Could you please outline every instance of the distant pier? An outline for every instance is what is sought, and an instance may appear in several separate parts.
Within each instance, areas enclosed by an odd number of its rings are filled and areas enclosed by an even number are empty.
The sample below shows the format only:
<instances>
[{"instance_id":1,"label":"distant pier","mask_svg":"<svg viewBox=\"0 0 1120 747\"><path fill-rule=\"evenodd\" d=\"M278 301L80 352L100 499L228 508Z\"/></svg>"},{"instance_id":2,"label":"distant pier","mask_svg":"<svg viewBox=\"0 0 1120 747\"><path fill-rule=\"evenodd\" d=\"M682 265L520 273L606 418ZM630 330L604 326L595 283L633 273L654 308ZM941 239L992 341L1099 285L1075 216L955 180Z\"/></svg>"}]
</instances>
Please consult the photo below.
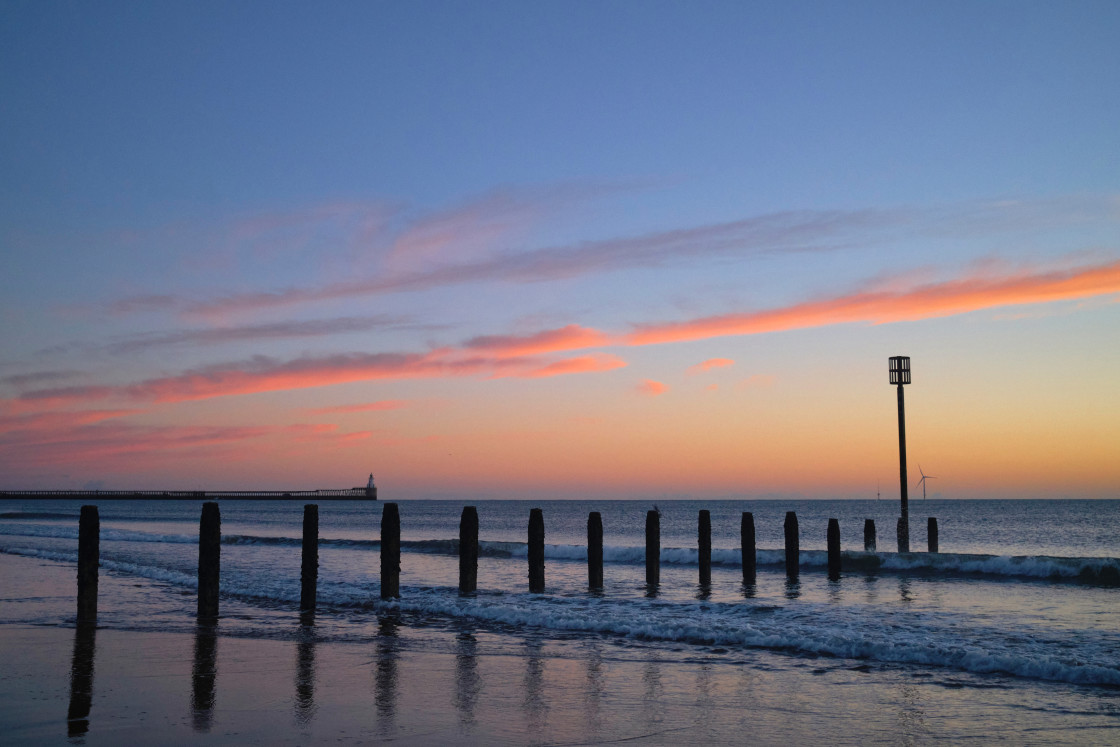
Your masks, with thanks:
<instances>
[{"instance_id":1,"label":"distant pier","mask_svg":"<svg viewBox=\"0 0 1120 747\"><path fill-rule=\"evenodd\" d=\"M140 491L106 490L12 490L0 491L0 499L83 500L89 499L112 500L302 500L310 499L329 500L377 500L377 488L368 486L348 489L293 490L192 491L160 491L156 490Z\"/></svg>"}]
</instances>

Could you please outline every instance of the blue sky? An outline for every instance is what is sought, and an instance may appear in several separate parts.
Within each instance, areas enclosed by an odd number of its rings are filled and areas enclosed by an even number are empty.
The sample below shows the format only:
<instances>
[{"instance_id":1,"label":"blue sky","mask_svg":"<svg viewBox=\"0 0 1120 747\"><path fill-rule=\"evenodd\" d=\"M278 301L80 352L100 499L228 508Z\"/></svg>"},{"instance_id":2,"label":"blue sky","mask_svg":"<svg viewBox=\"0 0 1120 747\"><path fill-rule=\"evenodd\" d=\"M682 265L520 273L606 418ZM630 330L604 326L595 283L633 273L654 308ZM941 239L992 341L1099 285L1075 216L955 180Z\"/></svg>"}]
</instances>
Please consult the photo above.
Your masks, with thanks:
<instances>
[{"instance_id":1,"label":"blue sky","mask_svg":"<svg viewBox=\"0 0 1120 747\"><path fill-rule=\"evenodd\" d=\"M1031 374L1013 390L1052 409L1084 411L1071 443L1120 437L1108 422L1120 399L1066 401L1051 385L1055 354L1106 382L1119 365L1112 347L1120 318L1111 281L1057 290L1051 274L1096 277L1119 261L1120 6L1113 2L857 3L78 3L9 1L0 6L0 221L3 396L8 437L0 461L18 483L51 486L89 476L114 484L172 484L201 469L228 483L256 484L312 431L370 443L286 474L287 481L317 482L380 460L409 465L387 473L414 496L449 490L470 467L424 465L470 431L445 425L471 411L481 433L525 434L525 420L547 432L548 447L515 458L526 465L504 476L500 451L471 460L477 490L549 491L558 481L545 463L580 438L571 417L627 443L625 479L588 470L566 488L637 492L718 472L708 492L818 494L823 480L737 473L714 440L739 437L746 421L797 442L788 413L811 406L797 396L800 372L826 364L855 410L890 403L889 392L855 390L892 353L935 357L944 383L995 351ZM630 330L715 316L753 313L977 277L998 285L1022 275L1049 289L1040 296L986 288L997 301L953 300L912 319L897 306L884 317L817 319L810 331L720 332L719 336L644 347L619 342ZM574 326L605 336L581 347L534 348L531 355L578 350L578 362L532 361L514 378L467 366L333 379L346 356L474 351L476 337L524 338ZM961 463L957 494L998 494L1000 471L973 464L947 434L927 447L947 464ZM169 404L166 382L219 371L271 382ZM889 470L890 440L852 468L839 422L835 442L843 495ZM713 441L676 476L647 470L677 443L672 432L707 430ZM1079 494L1097 496L1118 473L1095 451ZM390 401L406 404L320 423L306 410ZM712 358L735 361L704 373L729 377L716 389L696 386L683 372ZM116 443L116 463L66 456L66 444ZM168 437L157 466L131 469L128 463L155 434ZM186 428L226 429L203 449L176 440ZM977 422L1020 421L1014 398L977 417ZM298 364L326 378L276 382L275 373ZM1055 460L1042 492L1060 490L1069 477ZM1033 461L1047 432L1042 423L1028 427ZM62 386L88 390L85 400L45 396ZM984 429L973 437L1002 455L1001 439ZM709 410L701 392L740 395ZM652 423L638 423L674 397L680 402ZM235 452L256 466L233 469ZM945 383L942 402L961 394ZM645 446L650 427L665 434Z\"/></svg>"}]
</instances>

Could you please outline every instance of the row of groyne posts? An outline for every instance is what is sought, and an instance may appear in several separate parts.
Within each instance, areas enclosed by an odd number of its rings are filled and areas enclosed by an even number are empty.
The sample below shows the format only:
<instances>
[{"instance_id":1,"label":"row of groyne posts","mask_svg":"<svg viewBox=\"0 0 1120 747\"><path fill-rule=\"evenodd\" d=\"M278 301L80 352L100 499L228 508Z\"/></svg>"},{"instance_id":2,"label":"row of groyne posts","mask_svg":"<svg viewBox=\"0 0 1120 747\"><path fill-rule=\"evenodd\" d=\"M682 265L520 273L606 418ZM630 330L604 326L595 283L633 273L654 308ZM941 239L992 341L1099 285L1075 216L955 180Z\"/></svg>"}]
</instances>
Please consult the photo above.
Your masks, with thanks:
<instances>
[{"instance_id":1,"label":"row of groyne posts","mask_svg":"<svg viewBox=\"0 0 1120 747\"><path fill-rule=\"evenodd\" d=\"M221 533L219 505L214 501L202 505L199 535L198 586L198 617L217 618L219 605ZM96 620L99 555L99 517L96 505L82 506L79 521L78 580L78 622ZM380 597L384 599L400 598L400 516L397 503L385 503L382 513L380 547ZM316 605L318 569L318 505L311 504L304 506L301 569L300 611L312 611ZM461 513L459 544L459 593L476 592L479 549L479 522L476 506L465 506ZM542 509L532 508L529 515L527 552L529 592L542 593L545 589L545 529ZM587 527L588 587L594 590L603 588L603 526L600 512L589 512ZM660 584L660 511L650 509L645 516L645 561L646 583L651 586ZM741 558L744 583L753 583L756 575L755 523L752 512L741 513ZM709 510L698 511L698 549L699 585L708 586L711 582L711 519ZM800 533L796 512L788 511L784 523L786 576L794 580L799 574ZM830 579L838 580L841 573L841 549L839 521L830 517L827 528L827 566ZM875 552L877 543L875 521L867 519L864 526L864 551ZM928 552L938 553L937 518L928 518Z\"/></svg>"}]
</instances>

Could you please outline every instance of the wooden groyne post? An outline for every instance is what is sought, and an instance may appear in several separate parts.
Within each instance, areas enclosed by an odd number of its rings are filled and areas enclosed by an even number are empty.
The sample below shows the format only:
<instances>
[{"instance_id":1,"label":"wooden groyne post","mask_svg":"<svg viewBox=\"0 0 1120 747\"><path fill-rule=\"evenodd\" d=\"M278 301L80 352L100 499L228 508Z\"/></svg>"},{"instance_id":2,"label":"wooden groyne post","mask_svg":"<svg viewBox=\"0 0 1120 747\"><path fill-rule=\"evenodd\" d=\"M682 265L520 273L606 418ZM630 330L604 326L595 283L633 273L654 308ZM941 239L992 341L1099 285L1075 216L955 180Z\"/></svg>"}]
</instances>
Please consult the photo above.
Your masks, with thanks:
<instances>
[{"instance_id":1,"label":"wooden groyne post","mask_svg":"<svg viewBox=\"0 0 1120 747\"><path fill-rule=\"evenodd\" d=\"M99 571L99 516L97 507L92 505L81 506L79 521L79 535L77 585L77 622L81 624L95 622L97 615L97 606Z\"/></svg>"},{"instance_id":2,"label":"wooden groyne post","mask_svg":"<svg viewBox=\"0 0 1120 747\"><path fill-rule=\"evenodd\" d=\"M753 512L743 512L741 519L741 547L743 582L749 584L754 583L756 575L756 539Z\"/></svg>"},{"instance_id":3,"label":"wooden groyne post","mask_svg":"<svg viewBox=\"0 0 1120 747\"><path fill-rule=\"evenodd\" d=\"M199 538L198 582L198 596L197 617L202 618L214 618L218 616L219 609L220 561L220 513L218 503L211 501L203 503L200 521Z\"/></svg>"},{"instance_id":4,"label":"wooden groyne post","mask_svg":"<svg viewBox=\"0 0 1120 747\"><path fill-rule=\"evenodd\" d=\"M380 559L381 581L381 590L380 595L382 599L400 598L399 584L400 570L400 519L398 505L394 502L384 504L381 522Z\"/></svg>"},{"instance_id":5,"label":"wooden groyne post","mask_svg":"<svg viewBox=\"0 0 1120 747\"><path fill-rule=\"evenodd\" d=\"M794 511L787 511L784 524L785 546L785 563L787 578L796 579L799 574L799 535L798 520Z\"/></svg>"},{"instance_id":6,"label":"wooden groyne post","mask_svg":"<svg viewBox=\"0 0 1120 747\"><path fill-rule=\"evenodd\" d=\"M479 547L479 521L476 506L464 506L461 515L459 531L459 594L466 594L476 591Z\"/></svg>"},{"instance_id":7,"label":"wooden groyne post","mask_svg":"<svg viewBox=\"0 0 1120 747\"><path fill-rule=\"evenodd\" d=\"M604 580L603 557L603 526L600 512L590 512L588 517L587 528L588 543L587 548L588 570L588 585L590 589L602 589Z\"/></svg>"},{"instance_id":8,"label":"wooden groyne post","mask_svg":"<svg viewBox=\"0 0 1120 747\"><path fill-rule=\"evenodd\" d=\"M698 548L699 582L700 586L710 586L711 582L711 519L709 510L700 510L698 518Z\"/></svg>"},{"instance_id":9,"label":"wooden groyne post","mask_svg":"<svg viewBox=\"0 0 1120 747\"><path fill-rule=\"evenodd\" d=\"M827 553L828 575L831 580L839 580L841 573L841 543L840 530L838 519L834 518L829 518L827 528Z\"/></svg>"},{"instance_id":10,"label":"wooden groyne post","mask_svg":"<svg viewBox=\"0 0 1120 747\"><path fill-rule=\"evenodd\" d=\"M645 530L645 553L646 583L650 586L655 586L659 584L660 557L660 514L658 510L654 509L647 512Z\"/></svg>"},{"instance_id":11,"label":"wooden groyne post","mask_svg":"<svg viewBox=\"0 0 1120 747\"><path fill-rule=\"evenodd\" d=\"M939 539L937 518L929 517L927 522L928 553L939 553Z\"/></svg>"},{"instance_id":12,"label":"wooden groyne post","mask_svg":"<svg viewBox=\"0 0 1120 747\"><path fill-rule=\"evenodd\" d=\"M312 611L316 608L317 598L318 550L318 506L314 504L308 504L304 506L301 569L301 588L300 611Z\"/></svg>"},{"instance_id":13,"label":"wooden groyne post","mask_svg":"<svg viewBox=\"0 0 1120 747\"><path fill-rule=\"evenodd\" d=\"M542 508L533 508L530 512L528 531L528 565L529 589L531 593L543 593L545 589L545 571L544 548L545 533Z\"/></svg>"},{"instance_id":14,"label":"wooden groyne post","mask_svg":"<svg viewBox=\"0 0 1120 747\"><path fill-rule=\"evenodd\" d=\"M864 525L864 550L867 552L877 552L876 526L873 519L866 519Z\"/></svg>"}]
</instances>

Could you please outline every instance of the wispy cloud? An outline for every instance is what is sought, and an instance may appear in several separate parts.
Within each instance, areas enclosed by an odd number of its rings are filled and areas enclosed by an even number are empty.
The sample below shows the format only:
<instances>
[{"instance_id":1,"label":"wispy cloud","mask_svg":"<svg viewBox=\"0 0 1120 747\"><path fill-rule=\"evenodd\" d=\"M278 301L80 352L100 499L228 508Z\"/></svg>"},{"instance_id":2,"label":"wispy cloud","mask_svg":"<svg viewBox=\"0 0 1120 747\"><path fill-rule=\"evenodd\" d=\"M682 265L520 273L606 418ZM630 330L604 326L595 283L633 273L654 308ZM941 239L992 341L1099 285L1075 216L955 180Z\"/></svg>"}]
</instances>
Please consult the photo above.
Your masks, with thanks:
<instances>
[{"instance_id":1,"label":"wispy cloud","mask_svg":"<svg viewBox=\"0 0 1120 747\"><path fill-rule=\"evenodd\" d=\"M562 360L550 359L545 353L588 347L662 344L731 335L747 335L850 323L879 324L941 317L993 308L1071 300L1081 301L1120 293L1120 261L1053 269L1029 268L1017 269L990 264L952 279L906 286L881 282L847 294L756 312L742 312L667 323L637 325L629 334L615 335L575 325L520 336L486 336L473 338L458 348L441 348L419 353L352 353L282 360L261 356L247 360L191 370L175 375L149 379L122 386L83 386L37 389L0 403L0 412L16 416L30 407L43 409L89 403L112 398L145 402L176 402L261 392L309 388L359 381L443 377L544 377L564 374L609 371L627 364L619 358L601 353ZM721 359L711 359L700 366L715 367Z\"/></svg>"},{"instance_id":2,"label":"wispy cloud","mask_svg":"<svg viewBox=\"0 0 1120 747\"><path fill-rule=\"evenodd\" d=\"M599 347L609 344L609 337L601 331L572 324L561 328L548 330L522 336L508 335L481 336L470 339L463 344L464 348L502 356L521 356Z\"/></svg>"},{"instance_id":3,"label":"wispy cloud","mask_svg":"<svg viewBox=\"0 0 1120 747\"><path fill-rule=\"evenodd\" d=\"M16 387L41 386L47 383L67 380L80 377L82 373L72 370L45 370L13 375L0 378L0 382Z\"/></svg>"},{"instance_id":4,"label":"wispy cloud","mask_svg":"<svg viewBox=\"0 0 1120 747\"><path fill-rule=\"evenodd\" d=\"M643 395L653 397L659 396L668 391L669 387L665 384L656 380L644 379L636 386L636 390Z\"/></svg>"},{"instance_id":5,"label":"wispy cloud","mask_svg":"<svg viewBox=\"0 0 1120 747\"><path fill-rule=\"evenodd\" d=\"M728 367L734 365L734 360L725 358L712 358L689 368L687 373L694 375L706 372L718 368Z\"/></svg>"},{"instance_id":6,"label":"wispy cloud","mask_svg":"<svg viewBox=\"0 0 1120 747\"><path fill-rule=\"evenodd\" d=\"M538 378L566 374L608 371L627 364L615 356L599 354L557 361L541 357L470 356L452 349L438 349L424 353L353 353L319 357L305 357L286 361L260 356L247 360L192 370L173 376L153 378L122 386L78 387L35 390L8 401L11 407L37 405L42 408L88 404L109 399L162 403L184 402L218 397L320 387L359 381L466 377L479 376L495 378L511 377Z\"/></svg>"},{"instance_id":7,"label":"wispy cloud","mask_svg":"<svg viewBox=\"0 0 1120 747\"><path fill-rule=\"evenodd\" d=\"M523 229L566 206L620 188L616 185L576 185L498 190L446 209L413 217L397 217L366 231L360 243L366 256L383 257L376 270L359 279L222 295L203 301L164 295L149 295L121 300L112 306L116 311L176 308L194 314L219 317L268 308L482 282L540 282L615 270L656 267L691 261L701 257L748 256L867 247L908 237L961 237L1104 220L1116 221L1120 213L1112 196L1026 201L980 201L939 207L779 212L718 223L548 247L507 249L522 242Z\"/></svg>"},{"instance_id":8,"label":"wispy cloud","mask_svg":"<svg viewBox=\"0 0 1120 747\"><path fill-rule=\"evenodd\" d=\"M312 415L342 414L364 412L397 410L408 407L410 403L405 400L382 400L374 402L342 405L310 409L306 411Z\"/></svg>"},{"instance_id":9,"label":"wispy cloud","mask_svg":"<svg viewBox=\"0 0 1120 747\"><path fill-rule=\"evenodd\" d=\"M539 378L580 373L593 373L610 371L627 366L626 362L615 356L601 353L552 362L537 368L513 375L523 378Z\"/></svg>"},{"instance_id":10,"label":"wispy cloud","mask_svg":"<svg viewBox=\"0 0 1120 747\"><path fill-rule=\"evenodd\" d=\"M197 314L222 316L280 306L407 291L416 291L466 283L499 281L522 283L561 279L612 270L655 267L705 255L782 253L792 251L818 251L828 249L845 231L901 221L903 217L876 211L778 213L748 219L642 235L532 250L503 252L472 261L446 264L416 270L385 274L361 280L330 284L314 288L289 288L275 291L227 295L211 301L188 305L186 311Z\"/></svg>"},{"instance_id":11,"label":"wispy cloud","mask_svg":"<svg viewBox=\"0 0 1120 747\"><path fill-rule=\"evenodd\" d=\"M235 342L252 342L272 340L310 338L383 329L395 329L420 326L408 317L384 315L361 317L347 317L248 325L240 325L155 332L131 336L104 345L106 351L113 354L130 354L160 347L179 345L211 345Z\"/></svg>"},{"instance_id":12,"label":"wispy cloud","mask_svg":"<svg viewBox=\"0 0 1120 747\"><path fill-rule=\"evenodd\" d=\"M625 340L632 345L660 344L734 335L747 335L857 322L877 324L943 317L999 307L1081 299L1120 292L1120 261L1098 265L1056 270L1026 270L998 273L986 272L945 281L926 283L908 288L884 290L869 288L844 295L764 311L711 316L679 322L639 325Z\"/></svg>"}]
</instances>

